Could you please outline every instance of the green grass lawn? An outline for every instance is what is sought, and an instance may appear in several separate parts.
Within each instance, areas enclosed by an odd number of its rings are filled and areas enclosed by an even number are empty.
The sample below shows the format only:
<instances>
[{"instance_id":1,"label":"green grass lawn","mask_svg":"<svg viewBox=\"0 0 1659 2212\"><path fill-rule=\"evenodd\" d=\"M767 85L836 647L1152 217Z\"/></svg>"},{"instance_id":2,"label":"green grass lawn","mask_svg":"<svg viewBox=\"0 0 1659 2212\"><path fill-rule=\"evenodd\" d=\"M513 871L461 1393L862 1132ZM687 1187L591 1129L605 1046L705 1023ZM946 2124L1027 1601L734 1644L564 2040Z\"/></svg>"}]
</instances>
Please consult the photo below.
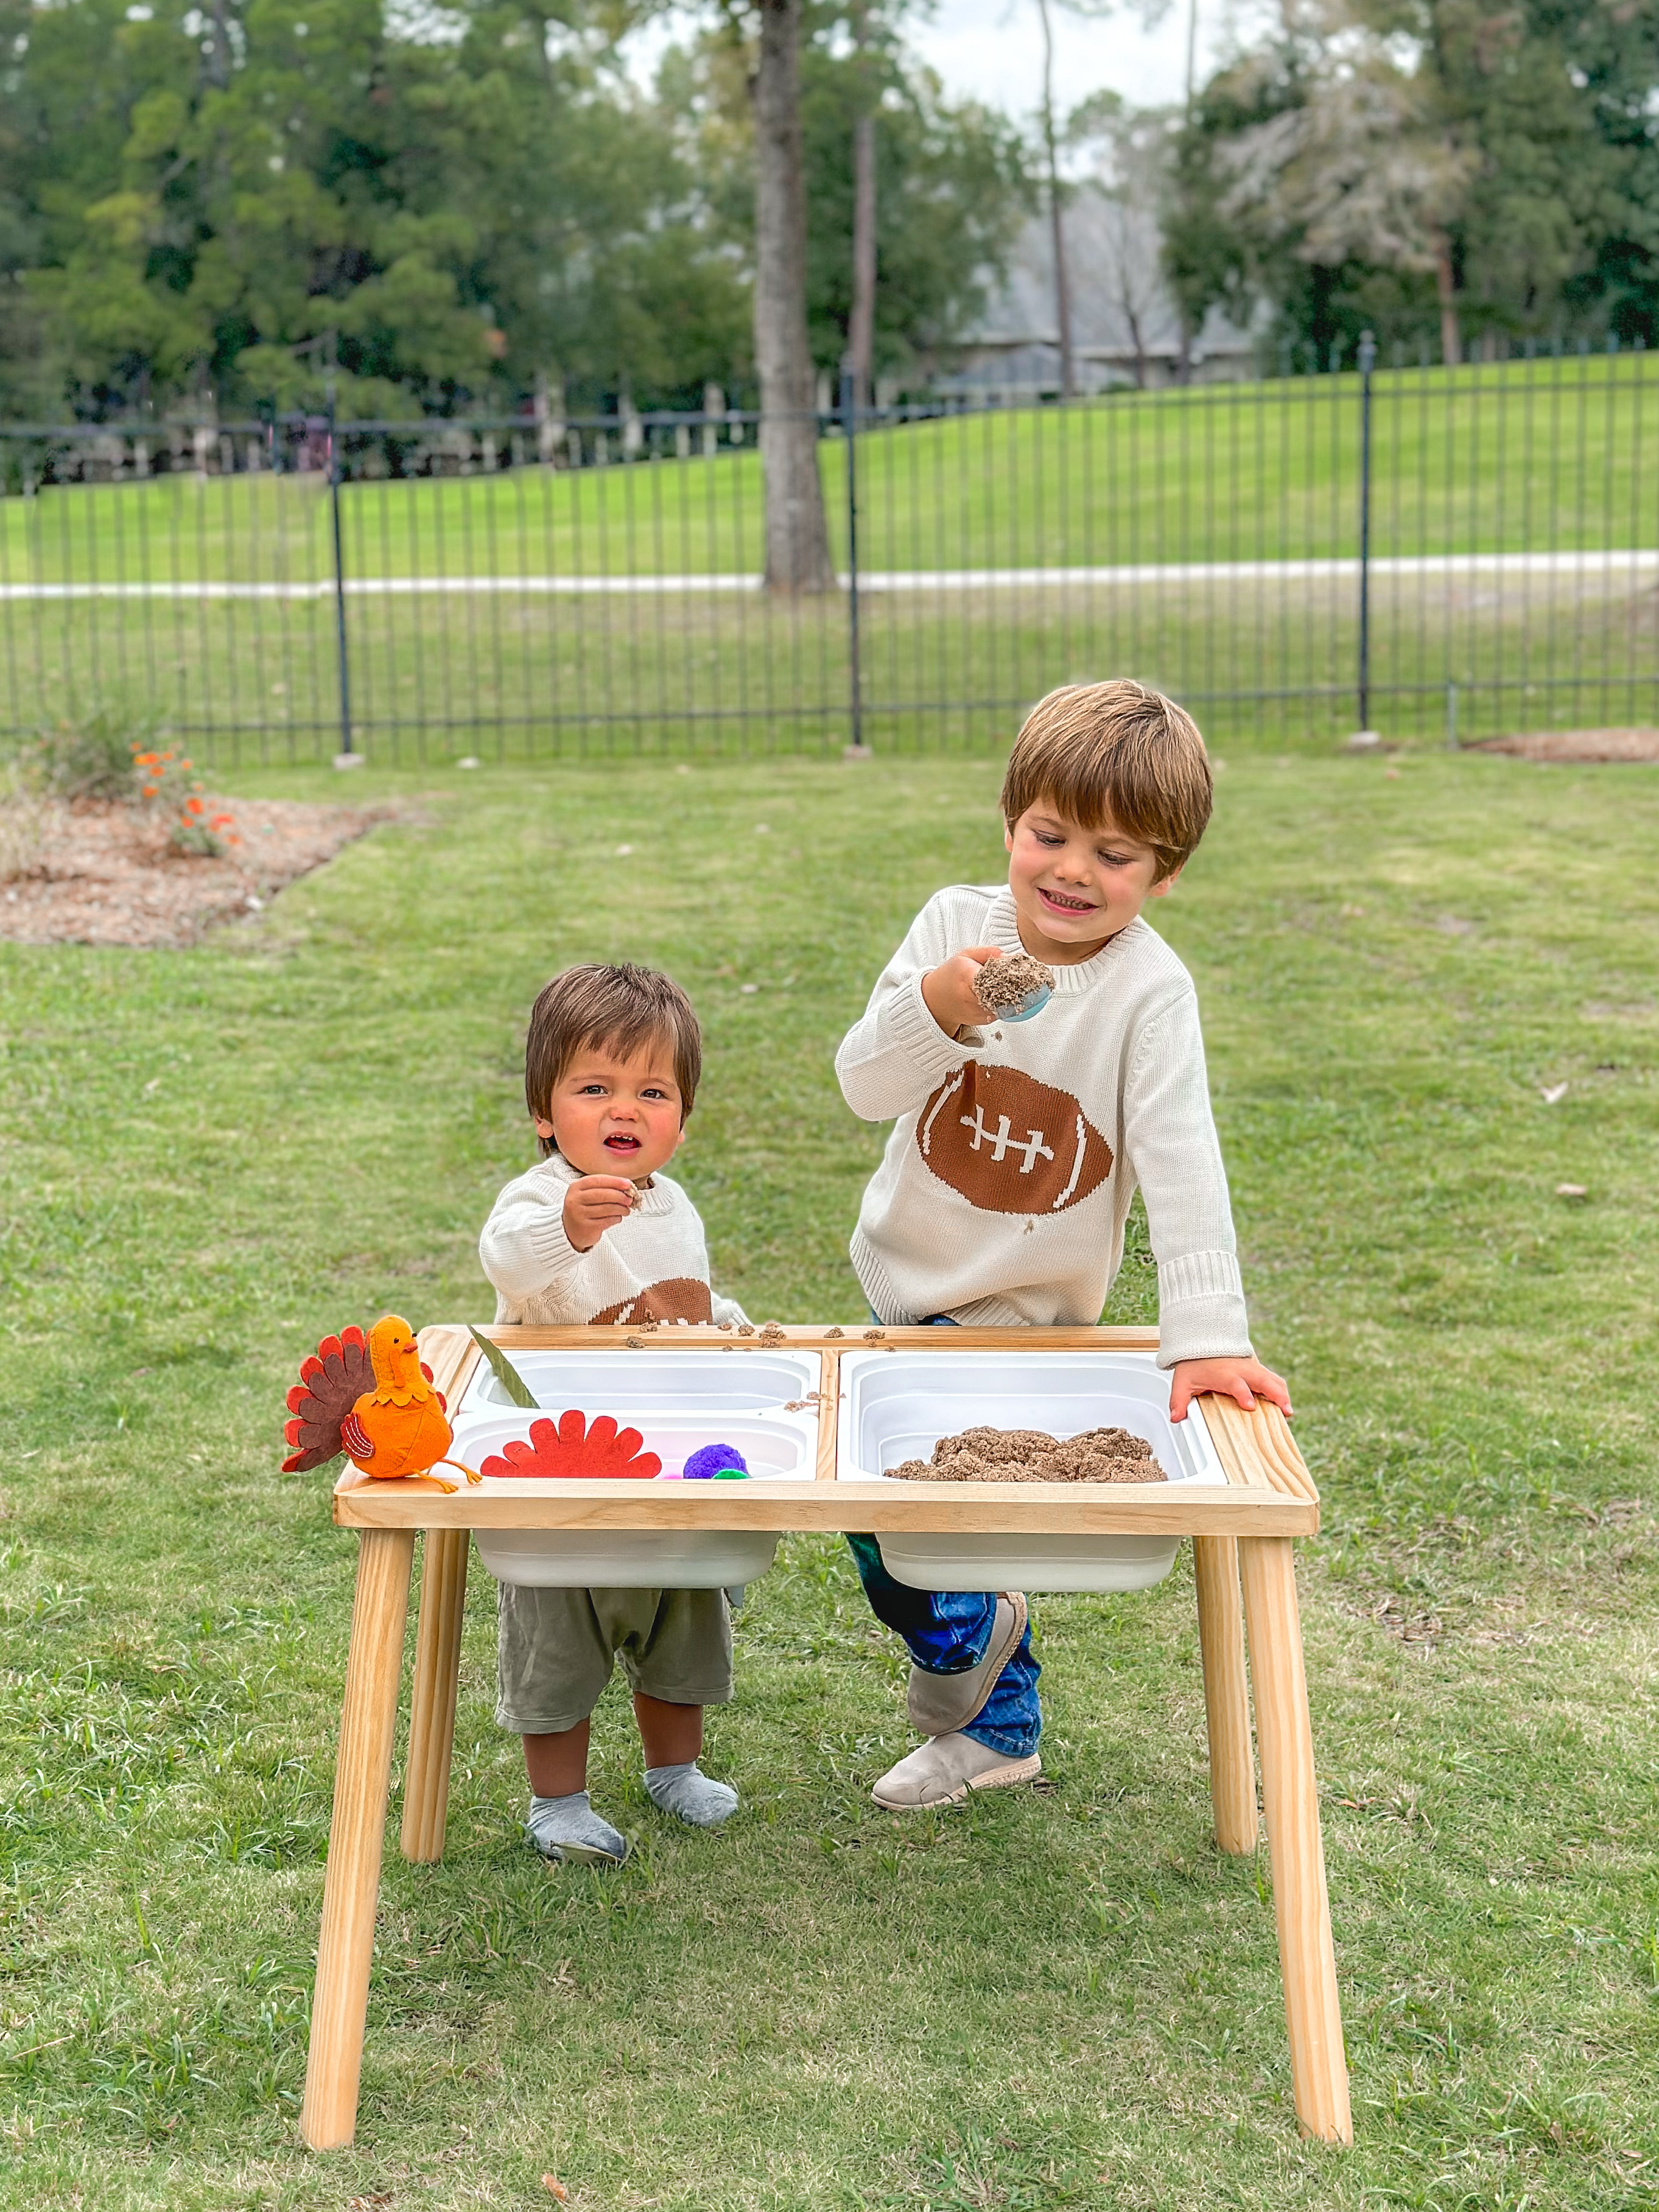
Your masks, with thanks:
<instances>
[{"instance_id":1,"label":"green grass lawn","mask_svg":"<svg viewBox=\"0 0 1659 2212\"><path fill-rule=\"evenodd\" d=\"M1359 379L1352 374L1115 396L1066 407L1000 409L866 430L860 447L860 563L876 570L1352 557L1358 550ZM1372 551L1378 556L1652 544L1651 454L1659 441L1659 380L1646 356L1631 355L1382 373L1374 380ZM742 449L570 471L511 466L511 445L497 440L498 472L349 483L343 497L345 568L351 575L757 574L763 565L761 467L751 427ZM298 581L332 575L330 507L321 475L198 477L185 472L115 485L49 487L35 497L0 499L0 580L198 578ZM819 449L833 548L844 562L844 449L827 439ZM346 433L348 466L374 444Z\"/></svg>"},{"instance_id":2,"label":"green grass lawn","mask_svg":"<svg viewBox=\"0 0 1659 2212\"><path fill-rule=\"evenodd\" d=\"M494 1729L491 1586L473 1570L447 1859L416 1870L387 1857L357 2148L313 2159L295 2136L354 1554L327 1519L327 1476L277 1474L282 1390L319 1333L392 1306L421 1321L488 1313L473 1239L496 1188L530 1158L520 1088L520 1027L535 988L562 962L629 954L671 966L703 1012L709 1060L683 1170L707 1217L716 1279L759 1316L856 1318L843 1242L880 1138L847 1116L830 1073L832 1047L918 902L940 882L999 872L990 761L641 766L366 777L410 810L258 918L183 955L0 947L7 1435L0 1557L3 1625L0 2204L228 2212L277 2208L544 2206L552 2172L580 2211L1236 2208L1601 2212L1659 2205L1659 1877L1654 1827L1656 1179L1655 772L1426 756L1351 763L1233 756L1213 831L1159 922L1197 975L1260 1348L1291 1375L1327 1527L1300 1554L1308 1656L1358 2144L1346 2155L1296 2138L1267 1869L1212 1849L1189 1571L1139 1597L1039 1600L1050 1789L896 1823L868 1803L869 1782L906 1745L898 1646L872 1623L835 1542L792 1539L740 1617L737 1701L711 1720L711 1762L745 1797L724 1835L678 1833L648 1806L617 1690L597 1717L594 1797L639 1839L617 1874L545 1869L521 1844L518 1748ZM1150 1315L1152 1274L1136 1245L1110 1312ZM247 774L246 791L336 796L332 780Z\"/></svg>"},{"instance_id":3,"label":"green grass lawn","mask_svg":"<svg viewBox=\"0 0 1659 2212\"><path fill-rule=\"evenodd\" d=\"M774 599L760 593L538 598L514 594L353 599L349 609L354 742L385 765L649 757L838 753L852 734L848 611L843 593ZM1279 748L1293 716L1298 748L1324 750L1357 727L1358 592L1352 579L1284 581L1212 578L1178 585L864 592L860 604L861 732L881 751L959 753L997 747L1051 683L1131 673L1188 703L1211 736L1235 746ZM328 760L340 744L334 604L320 599L297 605L116 601L0 605L0 731L27 732L99 708L160 713L196 757L222 769ZM1598 578L1378 578L1370 592L1370 722L1397 743L1445 743L1449 678L1457 684L1456 731L1462 743L1516 730L1633 725L1659 717L1659 597L1627 571Z\"/></svg>"},{"instance_id":4,"label":"green grass lawn","mask_svg":"<svg viewBox=\"0 0 1659 2212\"><path fill-rule=\"evenodd\" d=\"M860 659L868 735L880 748L948 752L986 744L1055 678L1129 671L1190 702L1227 743L1243 745L1282 726L1288 700L1322 744L1355 726L1358 595L1354 578L1274 565L1352 559L1358 547L1359 381L1338 375L995 410L872 430L860 450L860 572L867 578L1128 567L1139 580L865 591ZM752 442L738 451L569 471L505 465L495 472L349 482L341 494L344 574L358 585L416 577L444 589L354 592L347 605L355 726L369 750L398 759L837 750L849 734L849 613L842 591L792 599L689 585L659 592L520 592L513 579L755 578L763 568L761 461ZM317 473L156 477L0 498L0 732L26 732L65 712L153 710L216 764L326 759L339 732L331 502ZM1373 408L1370 550L1390 556L1652 549L1659 379L1645 354L1378 374ZM1434 738L1446 727L1448 683L1461 687L1461 734L1647 720L1654 714L1656 593L1646 567L1597 564L1588 571L1376 573L1371 589L1370 719L1390 738ZM818 448L835 561L846 568L844 445L827 437ZM179 597L54 599L8 593L62 583L179 586ZM264 597L190 596L198 581L258 584ZM457 579L505 580L507 590L461 591ZM1198 569L1149 583L1145 570Z\"/></svg>"}]
</instances>

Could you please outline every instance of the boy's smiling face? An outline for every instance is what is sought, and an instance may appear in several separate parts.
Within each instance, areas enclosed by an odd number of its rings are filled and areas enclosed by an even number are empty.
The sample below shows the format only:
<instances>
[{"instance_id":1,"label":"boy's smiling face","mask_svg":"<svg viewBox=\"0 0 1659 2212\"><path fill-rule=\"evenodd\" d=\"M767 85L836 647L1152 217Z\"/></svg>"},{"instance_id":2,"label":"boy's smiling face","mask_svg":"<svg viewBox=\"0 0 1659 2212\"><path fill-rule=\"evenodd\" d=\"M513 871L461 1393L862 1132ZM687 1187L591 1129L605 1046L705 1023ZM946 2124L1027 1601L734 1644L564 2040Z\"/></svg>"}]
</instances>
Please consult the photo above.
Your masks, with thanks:
<instances>
[{"instance_id":1,"label":"boy's smiling face","mask_svg":"<svg viewBox=\"0 0 1659 2212\"><path fill-rule=\"evenodd\" d=\"M621 1175L641 1184L671 1159L683 1140L683 1096L674 1075L672 1045L666 1038L650 1042L631 1059L624 1060L601 1043L585 1043L556 1085L546 1118L536 1117L538 1135L552 1140L567 1163L580 1175Z\"/></svg>"},{"instance_id":2,"label":"boy's smiling face","mask_svg":"<svg viewBox=\"0 0 1659 2212\"><path fill-rule=\"evenodd\" d=\"M1085 960L1138 916L1147 899L1168 894L1181 870L1158 879L1157 857L1152 848L1121 834L1110 823L1088 830L1060 813L1048 800L1041 800L1006 827L1005 840L1010 856L1009 881L1018 918L1019 934L1026 950L1050 964L1068 965Z\"/></svg>"}]
</instances>

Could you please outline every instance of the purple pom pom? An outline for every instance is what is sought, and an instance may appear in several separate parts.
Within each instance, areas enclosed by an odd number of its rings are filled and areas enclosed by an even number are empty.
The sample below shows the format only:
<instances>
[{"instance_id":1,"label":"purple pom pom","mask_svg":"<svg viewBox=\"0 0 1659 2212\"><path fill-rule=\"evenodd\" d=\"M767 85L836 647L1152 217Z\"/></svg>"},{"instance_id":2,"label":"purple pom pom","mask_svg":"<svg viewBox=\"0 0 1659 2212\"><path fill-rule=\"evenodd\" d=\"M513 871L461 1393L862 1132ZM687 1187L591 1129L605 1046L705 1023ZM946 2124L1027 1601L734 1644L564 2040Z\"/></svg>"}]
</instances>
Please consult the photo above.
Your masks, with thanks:
<instances>
[{"instance_id":1,"label":"purple pom pom","mask_svg":"<svg viewBox=\"0 0 1659 2212\"><path fill-rule=\"evenodd\" d=\"M742 1454L732 1446L724 1443L714 1443L696 1449L685 1460L683 1472L685 1480L710 1480L723 1469L735 1469L746 1473L746 1463Z\"/></svg>"}]
</instances>

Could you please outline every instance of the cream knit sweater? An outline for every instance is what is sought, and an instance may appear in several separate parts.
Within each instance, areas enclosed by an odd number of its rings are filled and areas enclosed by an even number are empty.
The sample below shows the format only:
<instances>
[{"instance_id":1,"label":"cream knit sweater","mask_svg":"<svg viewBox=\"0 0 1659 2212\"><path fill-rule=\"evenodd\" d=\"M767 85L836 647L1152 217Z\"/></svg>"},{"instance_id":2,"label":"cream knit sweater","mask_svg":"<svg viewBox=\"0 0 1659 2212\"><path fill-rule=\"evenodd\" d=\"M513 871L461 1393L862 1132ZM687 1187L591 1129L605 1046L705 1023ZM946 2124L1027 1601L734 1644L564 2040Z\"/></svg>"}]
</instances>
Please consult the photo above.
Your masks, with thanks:
<instances>
[{"instance_id":1,"label":"cream knit sweater","mask_svg":"<svg viewBox=\"0 0 1659 2212\"><path fill-rule=\"evenodd\" d=\"M704 1225L685 1191L659 1171L640 1194L640 1205L625 1220L604 1233L591 1249L580 1253L570 1243L562 1219L565 1193L578 1175L556 1153L502 1188L480 1236L479 1254L484 1273L497 1291L496 1322L550 1326L637 1322L649 1318L742 1322L746 1317L736 1302L710 1294Z\"/></svg>"},{"instance_id":2,"label":"cream knit sweater","mask_svg":"<svg viewBox=\"0 0 1659 2212\"><path fill-rule=\"evenodd\" d=\"M1007 886L949 887L930 899L876 985L866 1012L841 1045L836 1067L847 1103L865 1121L897 1120L880 1166L866 1190L850 1254L870 1304L892 1325L942 1314L981 1325L1095 1322L1121 1261L1125 1220L1137 1185L1143 1190L1158 1275L1162 1366L1193 1358L1248 1355L1251 1351L1224 1168L1212 1116L1196 997L1184 966L1145 921L1138 918L1087 961L1057 969L1052 1000L1029 1022L987 1024L952 1038L939 1027L921 995L923 975L965 947L994 943L1011 954L1023 949Z\"/></svg>"}]
</instances>

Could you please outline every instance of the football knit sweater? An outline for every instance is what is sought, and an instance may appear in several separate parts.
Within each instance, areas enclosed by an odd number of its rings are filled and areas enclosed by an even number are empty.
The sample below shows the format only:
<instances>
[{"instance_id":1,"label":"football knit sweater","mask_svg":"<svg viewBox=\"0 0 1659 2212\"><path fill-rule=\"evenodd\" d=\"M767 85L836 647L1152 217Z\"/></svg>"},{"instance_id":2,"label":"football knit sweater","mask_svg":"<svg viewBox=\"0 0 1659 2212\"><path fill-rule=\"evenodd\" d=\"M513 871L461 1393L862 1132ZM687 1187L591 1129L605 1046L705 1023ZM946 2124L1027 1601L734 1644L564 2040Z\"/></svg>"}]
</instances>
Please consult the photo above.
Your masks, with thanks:
<instances>
[{"instance_id":1,"label":"football knit sweater","mask_svg":"<svg viewBox=\"0 0 1659 2212\"><path fill-rule=\"evenodd\" d=\"M879 1168L866 1189L850 1249L855 1271L875 1312L893 1325L940 1314L977 1325L1094 1323L1121 1261L1125 1220L1137 1185L1143 1192L1158 1277L1162 1364L1251 1352L1224 1173L1212 1115L1195 992L1182 962L1139 917L1085 962L1057 968L1052 1000L1024 1023L987 1022L953 1038L938 1025L921 994L923 975L966 947L994 944L1011 954L1023 950L1008 888L957 886L936 893L919 915L837 1054L836 1070L848 1106L867 1121L897 1118Z\"/></svg>"},{"instance_id":2,"label":"football knit sweater","mask_svg":"<svg viewBox=\"0 0 1659 2212\"><path fill-rule=\"evenodd\" d=\"M497 1292L496 1322L543 1326L629 1323L653 1319L742 1322L746 1317L736 1302L711 1295L703 1224L685 1191L659 1171L640 1192L637 1208L584 1253L571 1245L562 1218L565 1194L577 1173L556 1153L503 1188L480 1235L479 1253L483 1272Z\"/></svg>"}]
</instances>

